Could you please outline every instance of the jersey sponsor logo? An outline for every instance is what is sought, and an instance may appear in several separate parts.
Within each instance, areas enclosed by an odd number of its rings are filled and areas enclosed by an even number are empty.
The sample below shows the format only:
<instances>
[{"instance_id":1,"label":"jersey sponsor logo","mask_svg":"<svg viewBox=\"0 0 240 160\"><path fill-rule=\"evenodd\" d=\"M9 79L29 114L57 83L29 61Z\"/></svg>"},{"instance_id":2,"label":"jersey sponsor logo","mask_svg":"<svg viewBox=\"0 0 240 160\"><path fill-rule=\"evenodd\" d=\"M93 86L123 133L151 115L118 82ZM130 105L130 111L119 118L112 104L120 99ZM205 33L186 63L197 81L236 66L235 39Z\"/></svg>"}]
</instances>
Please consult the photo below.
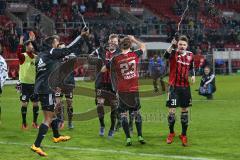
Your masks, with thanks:
<instances>
[{"instance_id":1,"label":"jersey sponsor logo","mask_svg":"<svg viewBox=\"0 0 240 160\"><path fill-rule=\"evenodd\" d=\"M181 61L181 60L176 61L181 64L189 66L190 64L191 63Z\"/></svg>"},{"instance_id":2,"label":"jersey sponsor logo","mask_svg":"<svg viewBox=\"0 0 240 160\"><path fill-rule=\"evenodd\" d=\"M124 78L124 79L128 80L126 79L131 79L137 76L136 75L134 72L130 73L129 71L129 75L125 75Z\"/></svg>"}]
</instances>

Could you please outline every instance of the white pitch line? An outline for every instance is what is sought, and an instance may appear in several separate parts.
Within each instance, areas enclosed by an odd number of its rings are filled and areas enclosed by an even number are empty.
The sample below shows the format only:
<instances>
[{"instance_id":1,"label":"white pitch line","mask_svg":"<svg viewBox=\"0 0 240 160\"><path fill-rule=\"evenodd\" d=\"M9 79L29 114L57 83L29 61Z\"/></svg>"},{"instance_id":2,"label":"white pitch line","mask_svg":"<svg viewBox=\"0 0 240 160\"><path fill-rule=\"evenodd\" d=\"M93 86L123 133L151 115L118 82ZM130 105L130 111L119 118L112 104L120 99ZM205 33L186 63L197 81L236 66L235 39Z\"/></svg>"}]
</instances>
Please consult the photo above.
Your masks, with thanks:
<instances>
[{"instance_id":1,"label":"white pitch line","mask_svg":"<svg viewBox=\"0 0 240 160\"><path fill-rule=\"evenodd\" d=\"M235 101L240 101L239 99L215 99L211 100L203 99L194 99L191 101L194 101L199 102L197 101L204 102L215 102L213 101L218 102L225 102L232 101L230 102ZM142 97L143 100L152 100L152 98L156 98L158 96L154 97ZM4 97L4 99L11 100L20 99L18 98L8 97ZM157 101L167 101L164 99L160 100Z\"/></svg>"},{"instance_id":2,"label":"white pitch line","mask_svg":"<svg viewBox=\"0 0 240 160\"><path fill-rule=\"evenodd\" d=\"M203 102L221 102L236 101L240 101L239 99L230 99L232 100L228 99L230 100L226 99L215 99L211 100L203 99L194 99L192 101L200 102L198 101ZM151 100L151 101L154 99L151 99L156 97L149 97L151 98L147 97L148 98L142 97L143 100ZM160 99L162 100L157 100L160 101L167 101L164 99Z\"/></svg>"},{"instance_id":3,"label":"white pitch line","mask_svg":"<svg viewBox=\"0 0 240 160\"><path fill-rule=\"evenodd\" d=\"M195 99L191 100L193 101L197 101L208 102L214 101L215 102L223 102L232 101L236 101L234 100L224 100L218 99L214 100L210 100L204 99L206 100L202 99L204 100L198 99L193 100ZM238 101L238 100L237 99L237 101Z\"/></svg>"},{"instance_id":4,"label":"white pitch line","mask_svg":"<svg viewBox=\"0 0 240 160\"><path fill-rule=\"evenodd\" d=\"M58 149L71 150L93 152L109 153L120 154L136 156L154 157L165 158L179 159L188 160L215 160L217 159L212 159L201 157L182 156L176 155L157 154L145 153L137 153L126 151L106 149L102 150L104 149L90 148L86 148L74 147L58 146L48 145L44 145L44 148L54 148ZM29 146L31 145L22 143L8 142L4 142L0 141L0 144L5 145L11 145L26 146L31 147Z\"/></svg>"}]
</instances>

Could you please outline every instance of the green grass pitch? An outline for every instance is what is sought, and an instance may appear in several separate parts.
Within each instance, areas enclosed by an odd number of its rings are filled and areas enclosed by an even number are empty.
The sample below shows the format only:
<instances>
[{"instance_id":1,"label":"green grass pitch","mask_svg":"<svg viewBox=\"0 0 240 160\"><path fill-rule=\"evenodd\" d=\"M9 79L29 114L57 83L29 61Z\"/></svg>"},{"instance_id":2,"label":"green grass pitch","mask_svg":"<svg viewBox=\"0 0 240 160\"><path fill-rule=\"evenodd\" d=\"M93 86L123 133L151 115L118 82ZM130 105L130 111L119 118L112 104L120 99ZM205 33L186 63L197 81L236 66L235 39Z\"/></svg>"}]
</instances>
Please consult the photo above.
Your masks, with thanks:
<instances>
[{"instance_id":1,"label":"green grass pitch","mask_svg":"<svg viewBox=\"0 0 240 160\"><path fill-rule=\"evenodd\" d=\"M143 121L143 134L147 144L143 146L137 142L136 131L134 127L133 146L129 147L125 147L125 138L122 129L115 134L114 138L108 139L105 132L105 137L98 137L99 126L97 118L86 121L74 121L74 130L69 130L65 127L60 134L69 135L73 138L68 142L55 144L51 141L52 133L50 129L42 144L44 150L48 153L48 157L42 158L30 150L30 146L34 141L37 134L37 130L30 127L27 131L20 130L21 122L19 94L16 93L14 86L5 86L3 94L0 98L0 103L2 110L2 114L0 128L0 160L11 160L15 159L20 160L46 159L53 160L97 160L114 159L119 160L124 159L137 160L144 160L193 159L203 160L212 159L228 159L226 160L240 159L240 76L216 76L217 91L213 100L207 101L204 97L200 97L195 90L198 86L201 77L197 77L197 82L192 87L193 106L190 112L190 121L188 133L189 147L182 147L180 140L176 137L174 143L170 145L165 143L166 137L168 133L167 117L167 109L165 105L166 94L155 97L141 98ZM74 99L74 112L84 112L94 107L94 98L76 95ZM181 127L178 113L175 129L177 134L181 132ZM28 106L28 124L31 125L32 117L32 107ZM105 115L106 127L106 132L108 132L109 126L109 114ZM78 85L84 86L93 87L93 83L79 82ZM143 86L143 90L152 90L152 86ZM39 123L42 119L42 114L40 111Z\"/></svg>"}]
</instances>

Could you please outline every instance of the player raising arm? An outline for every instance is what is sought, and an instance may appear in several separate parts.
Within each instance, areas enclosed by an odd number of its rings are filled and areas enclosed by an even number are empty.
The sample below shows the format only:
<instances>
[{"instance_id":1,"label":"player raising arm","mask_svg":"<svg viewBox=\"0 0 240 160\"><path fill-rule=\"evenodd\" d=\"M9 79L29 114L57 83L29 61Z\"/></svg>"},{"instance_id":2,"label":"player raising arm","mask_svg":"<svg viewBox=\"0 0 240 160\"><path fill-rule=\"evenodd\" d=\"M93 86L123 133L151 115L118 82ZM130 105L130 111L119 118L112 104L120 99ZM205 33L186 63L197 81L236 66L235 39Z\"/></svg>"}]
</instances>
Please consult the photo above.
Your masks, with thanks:
<instances>
[{"instance_id":1,"label":"player raising arm","mask_svg":"<svg viewBox=\"0 0 240 160\"><path fill-rule=\"evenodd\" d=\"M83 32L71 43L66 47L64 48L58 48L60 38L59 37L55 35L47 38L45 41L48 46L48 48L42 52L39 53L36 62L36 75L35 92L39 95L39 99L41 103L42 108L44 117L44 121L43 122L39 127L39 131L36 139L34 143L31 147L32 150L37 153L41 156L47 156L47 155L40 147L42 141L47 132L49 127L51 126L52 127L53 135L53 142L57 143L62 141L66 141L70 139L70 137L68 136L61 136L58 130L58 121L55 114L54 110L55 104L54 106L55 99L54 95L55 91L51 89L50 85L49 84L49 77L56 67L56 64L58 64L59 60L70 54L74 52L75 49L79 47L79 43L83 41L83 35L88 35L88 30L87 32Z\"/></svg>"},{"instance_id":2,"label":"player raising arm","mask_svg":"<svg viewBox=\"0 0 240 160\"><path fill-rule=\"evenodd\" d=\"M191 95L189 82L188 77L190 72L191 76L191 80L194 84L195 80L195 76L193 58L193 53L188 51L187 52L188 44L188 38L185 36L180 36L177 42L175 39L172 41L172 45L166 51L164 55L164 57L168 59L169 61L170 66L169 81L169 90L167 103L167 107L169 107L169 111L168 120L170 132L167 138L167 143L170 144L172 143L175 136L174 128L175 120L176 107L180 106L181 108L181 114L182 134L178 137L182 140L182 145L185 146L187 145L187 138L186 134L188 126L188 107L190 106L191 102ZM192 71L190 70L193 69Z\"/></svg>"},{"instance_id":3,"label":"player raising arm","mask_svg":"<svg viewBox=\"0 0 240 160\"><path fill-rule=\"evenodd\" d=\"M95 83L96 99L95 99L97 107L97 111L100 124L99 134L100 136L104 136L105 128L104 116L105 117L104 105L108 105L111 106L111 112L110 116L111 124L108 134L109 138L113 137L114 133L114 129L116 120L117 112L117 101L116 94L113 90L112 84L111 83L110 74L109 70L107 70L103 72L97 72L97 77ZM109 47L105 49L101 48L98 49L89 56L90 59L94 59L92 58L98 56L98 60L99 60L97 64L100 63L99 65L96 65L98 71L100 71L105 64L109 63L113 56L116 56L120 52L118 48L118 35L114 34L109 35L108 43Z\"/></svg>"},{"instance_id":4,"label":"player raising arm","mask_svg":"<svg viewBox=\"0 0 240 160\"><path fill-rule=\"evenodd\" d=\"M142 136L142 118L140 112L140 108L141 108L139 96L138 85L138 64L141 56L145 50L145 45L141 42L132 36L124 37L120 42L119 46L122 53L112 58L110 65L106 67L111 69L112 77L113 85L116 91L119 96L119 110L123 129L125 133L126 137L126 145L128 146L132 145L132 141L130 135L128 119L128 112L133 112L135 116L135 122L137 130L138 136L138 141L142 144L146 144ZM139 49L133 52L131 49L133 42L137 45Z\"/></svg>"},{"instance_id":5,"label":"player raising arm","mask_svg":"<svg viewBox=\"0 0 240 160\"><path fill-rule=\"evenodd\" d=\"M21 94L20 98L21 102L22 126L22 129L26 129L28 128L26 120L27 111L27 107L30 99L33 105L33 118L32 127L34 128L38 128L37 120L39 111L38 100L38 95L34 93L34 88L36 72L35 61L37 56L36 53L35 49L33 45L33 41L30 39L25 42L26 43L23 42L24 36L21 36L19 46L18 44L17 56L19 60L19 80L21 84ZM24 47L26 48L26 52L22 52L22 51Z\"/></svg>"}]
</instances>

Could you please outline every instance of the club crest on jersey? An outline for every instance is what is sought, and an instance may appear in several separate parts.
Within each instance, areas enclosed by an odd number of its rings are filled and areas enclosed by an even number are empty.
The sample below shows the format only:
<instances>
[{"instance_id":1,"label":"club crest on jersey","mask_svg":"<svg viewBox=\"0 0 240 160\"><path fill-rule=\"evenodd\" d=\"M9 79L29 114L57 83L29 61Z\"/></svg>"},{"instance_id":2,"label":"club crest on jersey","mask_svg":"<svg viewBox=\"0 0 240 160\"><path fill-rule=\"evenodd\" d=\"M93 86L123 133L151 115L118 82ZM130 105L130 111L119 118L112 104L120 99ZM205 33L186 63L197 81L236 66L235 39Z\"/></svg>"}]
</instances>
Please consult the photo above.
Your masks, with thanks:
<instances>
[{"instance_id":1,"label":"club crest on jersey","mask_svg":"<svg viewBox=\"0 0 240 160\"><path fill-rule=\"evenodd\" d=\"M189 61L193 58L191 56L187 56L187 60Z\"/></svg>"}]
</instances>

